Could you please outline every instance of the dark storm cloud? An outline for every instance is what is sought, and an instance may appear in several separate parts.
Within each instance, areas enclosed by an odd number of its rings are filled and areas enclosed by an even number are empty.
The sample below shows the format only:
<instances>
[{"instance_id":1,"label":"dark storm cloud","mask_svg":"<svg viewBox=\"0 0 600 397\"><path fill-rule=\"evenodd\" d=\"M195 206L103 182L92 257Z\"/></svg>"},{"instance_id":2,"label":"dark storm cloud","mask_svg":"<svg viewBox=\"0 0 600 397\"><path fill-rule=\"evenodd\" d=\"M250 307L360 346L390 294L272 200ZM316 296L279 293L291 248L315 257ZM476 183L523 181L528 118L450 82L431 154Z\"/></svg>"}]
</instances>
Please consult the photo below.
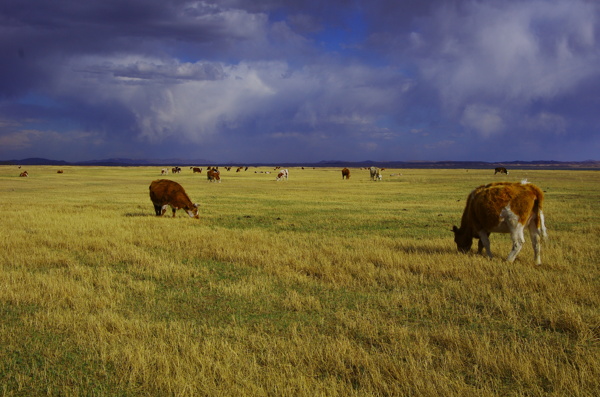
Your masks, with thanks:
<instances>
[{"instance_id":1,"label":"dark storm cloud","mask_svg":"<svg viewBox=\"0 0 600 397\"><path fill-rule=\"evenodd\" d=\"M490 159L583 159L596 156L599 146L596 110L599 81L598 3L584 0L516 1L315 1L158 1L150 0L80 1L4 0L0 7L0 158L35 155L69 159L112 157L211 157L216 161L312 161L324 159Z\"/></svg>"}]
</instances>

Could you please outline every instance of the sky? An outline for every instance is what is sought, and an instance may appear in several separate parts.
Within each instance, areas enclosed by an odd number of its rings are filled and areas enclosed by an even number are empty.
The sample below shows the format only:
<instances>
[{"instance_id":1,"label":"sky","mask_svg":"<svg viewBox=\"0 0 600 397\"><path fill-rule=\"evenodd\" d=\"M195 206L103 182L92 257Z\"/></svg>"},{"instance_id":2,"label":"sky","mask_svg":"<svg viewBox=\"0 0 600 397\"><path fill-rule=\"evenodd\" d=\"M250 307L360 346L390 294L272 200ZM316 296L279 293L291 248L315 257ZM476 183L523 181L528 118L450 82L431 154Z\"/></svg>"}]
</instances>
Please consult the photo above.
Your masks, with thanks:
<instances>
[{"instance_id":1,"label":"sky","mask_svg":"<svg viewBox=\"0 0 600 397\"><path fill-rule=\"evenodd\" d=\"M36 157L77 162L113 158L146 159L200 159L218 163L297 163L339 160L348 161L577 161L600 160L600 2L593 0L227 0L211 1L157 0L2 0L0 7L0 161Z\"/></svg>"}]
</instances>

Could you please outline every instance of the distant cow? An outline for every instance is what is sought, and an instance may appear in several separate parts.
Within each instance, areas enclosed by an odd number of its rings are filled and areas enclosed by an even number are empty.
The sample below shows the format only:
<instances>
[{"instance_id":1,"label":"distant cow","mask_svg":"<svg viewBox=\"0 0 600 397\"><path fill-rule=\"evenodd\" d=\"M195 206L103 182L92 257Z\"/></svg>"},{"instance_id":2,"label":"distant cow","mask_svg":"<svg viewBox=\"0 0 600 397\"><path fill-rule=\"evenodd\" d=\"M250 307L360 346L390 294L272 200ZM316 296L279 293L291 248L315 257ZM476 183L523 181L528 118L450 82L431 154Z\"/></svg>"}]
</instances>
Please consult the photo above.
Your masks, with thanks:
<instances>
[{"instance_id":1,"label":"distant cow","mask_svg":"<svg viewBox=\"0 0 600 397\"><path fill-rule=\"evenodd\" d=\"M373 166L371 167L370 168L370 176L373 181L382 180L381 170L378 168Z\"/></svg>"},{"instance_id":2,"label":"distant cow","mask_svg":"<svg viewBox=\"0 0 600 397\"><path fill-rule=\"evenodd\" d=\"M506 168L504 167L496 167L495 169L495 173L493 174L501 173L499 174L504 174L508 175L508 172Z\"/></svg>"},{"instance_id":3,"label":"distant cow","mask_svg":"<svg viewBox=\"0 0 600 397\"><path fill-rule=\"evenodd\" d=\"M220 172L216 169L209 169L207 172L207 178L209 182L221 182L220 177Z\"/></svg>"},{"instance_id":4,"label":"distant cow","mask_svg":"<svg viewBox=\"0 0 600 397\"><path fill-rule=\"evenodd\" d=\"M156 216L162 216L166 211L169 205L172 209L173 217L175 217L176 211L178 209L184 209L190 217L197 219L199 218L198 209L198 204L192 203L182 186L178 183L167 179L159 179L154 181L153 181L149 187L149 192L152 203L153 201Z\"/></svg>"},{"instance_id":5,"label":"distant cow","mask_svg":"<svg viewBox=\"0 0 600 397\"><path fill-rule=\"evenodd\" d=\"M173 174L178 173L182 172L181 171L181 168L177 166L172 168L172 172Z\"/></svg>"},{"instance_id":6,"label":"distant cow","mask_svg":"<svg viewBox=\"0 0 600 397\"><path fill-rule=\"evenodd\" d=\"M20 173L20 177L28 177L28 172L26 171L24 171Z\"/></svg>"},{"instance_id":7,"label":"distant cow","mask_svg":"<svg viewBox=\"0 0 600 397\"><path fill-rule=\"evenodd\" d=\"M193 167L193 173L200 173L202 172L202 168L197 167Z\"/></svg>"},{"instance_id":8,"label":"distant cow","mask_svg":"<svg viewBox=\"0 0 600 397\"><path fill-rule=\"evenodd\" d=\"M278 174L276 178L277 182L278 181L283 179L288 180L289 174L288 169L282 169ZM281 167L276 167L279 168Z\"/></svg>"},{"instance_id":9,"label":"distant cow","mask_svg":"<svg viewBox=\"0 0 600 397\"><path fill-rule=\"evenodd\" d=\"M500 182L480 186L471 192L467 199L466 207L463 213L460 228L453 226L454 239L460 252L467 252L471 249L473 238L479 239L478 246L478 254L485 248L488 257L492 257L489 238L491 232L510 233L513 244L512 249L507 258L507 262L513 262L521 249L524 242L524 228L528 228L532 241L535 263L541 265L541 239L547 236L542 207L544 196L542 190L526 181L520 183Z\"/></svg>"},{"instance_id":10,"label":"distant cow","mask_svg":"<svg viewBox=\"0 0 600 397\"><path fill-rule=\"evenodd\" d=\"M167 168L163 168L161 171L161 175L166 175L168 174L168 170Z\"/></svg>"},{"instance_id":11,"label":"distant cow","mask_svg":"<svg viewBox=\"0 0 600 397\"><path fill-rule=\"evenodd\" d=\"M341 172L342 172L342 179L349 179L350 177L350 170L348 168L344 168Z\"/></svg>"},{"instance_id":12,"label":"distant cow","mask_svg":"<svg viewBox=\"0 0 600 397\"><path fill-rule=\"evenodd\" d=\"M59 174L63 174L64 172L64 170L57 170L58 175Z\"/></svg>"}]
</instances>

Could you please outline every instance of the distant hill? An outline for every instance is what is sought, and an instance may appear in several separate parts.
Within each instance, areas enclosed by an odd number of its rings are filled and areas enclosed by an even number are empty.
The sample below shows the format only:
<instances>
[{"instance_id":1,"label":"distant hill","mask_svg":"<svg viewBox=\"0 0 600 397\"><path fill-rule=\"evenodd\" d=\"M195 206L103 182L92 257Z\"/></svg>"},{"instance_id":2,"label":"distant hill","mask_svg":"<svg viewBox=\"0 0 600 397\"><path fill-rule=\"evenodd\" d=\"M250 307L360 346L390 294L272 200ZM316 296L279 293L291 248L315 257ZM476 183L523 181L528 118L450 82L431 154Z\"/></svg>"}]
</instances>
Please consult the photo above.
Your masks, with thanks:
<instances>
[{"instance_id":1,"label":"distant hill","mask_svg":"<svg viewBox=\"0 0 600 397\"><path fill-rule=\"evenodd\" d=\"M191 166L214 165L255 166L314 167L345 167L358 168L374 166L382 168L398 168L411 169L422 168L440 169L444 168L455 169L483 169L501 167L523 169L581 169L600 170L600 161L592 160L577 162L545 161L518 161L496 162L470 161L374 161L368 160L356 162L337 160L322 161L315 163L237 163L233 162L221 163L203 159L136 159L116 158L78 162L70 162L53 160L41 158L27 158L20 160L0 161L0 165L53 165L62 166L71 165L94 166Z\"/></svg>"}]
</instances>

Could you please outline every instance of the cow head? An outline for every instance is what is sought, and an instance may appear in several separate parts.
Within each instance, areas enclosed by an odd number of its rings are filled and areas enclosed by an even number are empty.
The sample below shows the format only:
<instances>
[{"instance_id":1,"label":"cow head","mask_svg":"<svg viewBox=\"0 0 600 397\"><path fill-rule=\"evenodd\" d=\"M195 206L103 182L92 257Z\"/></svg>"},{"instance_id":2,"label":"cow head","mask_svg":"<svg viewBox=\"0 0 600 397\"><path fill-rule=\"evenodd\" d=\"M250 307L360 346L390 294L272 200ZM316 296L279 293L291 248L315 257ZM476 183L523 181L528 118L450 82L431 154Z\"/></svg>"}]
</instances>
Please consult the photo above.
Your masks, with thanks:
<instances>
[{"instance_id":1,"label":"cow head","mask_svg":"<svg viewBox=\"0 0 600 397\"><path fill-rule=\"evenodd\" d=\"M472 236L465 230L461 230L454 225L452 230L454 233L454 240L457 245L459 252L466 253L470 251L472 246L473 240Z\"/></svg>"},{"instance_id":2,"label":"cow head","mask_svg":"<svg viewBox=\"0 0 600 397\"><path fill-rule=\"evenodd\" d=\"M185 209L188 214L191 218L198 219L199 219L198 206L197 202L196 204L195 202L191 208L187 208Z\"/></svg>"}]
</instances>

